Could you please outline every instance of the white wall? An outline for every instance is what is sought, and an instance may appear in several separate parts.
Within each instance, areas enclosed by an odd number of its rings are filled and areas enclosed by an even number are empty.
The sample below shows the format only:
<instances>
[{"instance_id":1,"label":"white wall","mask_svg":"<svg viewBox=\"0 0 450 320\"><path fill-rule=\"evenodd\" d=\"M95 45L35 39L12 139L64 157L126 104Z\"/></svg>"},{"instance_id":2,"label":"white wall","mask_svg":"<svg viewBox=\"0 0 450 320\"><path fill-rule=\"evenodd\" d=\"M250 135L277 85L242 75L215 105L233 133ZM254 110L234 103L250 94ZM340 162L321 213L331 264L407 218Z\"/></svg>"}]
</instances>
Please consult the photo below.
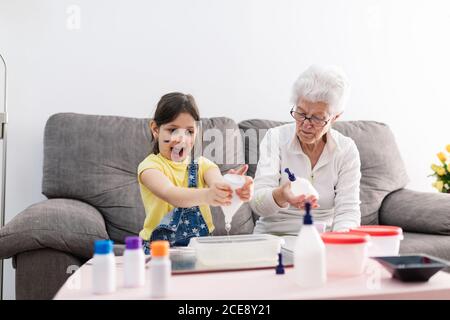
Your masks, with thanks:
<instances>
[{"instance_id":1,"label":"white wall","mask_svg":"<svg viewBox=\"0 0 450 320\"><path fill-rule=\"evenodd\" d=\"M315 0L267 0L161 0L155 1L83 0L0 0L0 51L7 60L9 68L9 143L7 189L7 221L29 205L44 198L41 194L43 129L46 119L53 113L68 111L96 114L111 114L136 117L149 117L159 97L166 92L175 90L191 92L196 98L203 116L229 116L238 121L250 118L288 119L290 87L297 75L311 63L340 65L346 70L353 85L353 92L343 120L375 120L388 123L394 131L411 179L410 187L430 192L429 166L438 151L450 142L447 124L450 118L448 97L450 66L450 46L447 39L450 28L450 3L445 0ZM14 298L14 275L8 259L5 275L5 298ZM78 24L72 5L81 10L80 29L70 30Z\"/></svg>"}]
</instances>

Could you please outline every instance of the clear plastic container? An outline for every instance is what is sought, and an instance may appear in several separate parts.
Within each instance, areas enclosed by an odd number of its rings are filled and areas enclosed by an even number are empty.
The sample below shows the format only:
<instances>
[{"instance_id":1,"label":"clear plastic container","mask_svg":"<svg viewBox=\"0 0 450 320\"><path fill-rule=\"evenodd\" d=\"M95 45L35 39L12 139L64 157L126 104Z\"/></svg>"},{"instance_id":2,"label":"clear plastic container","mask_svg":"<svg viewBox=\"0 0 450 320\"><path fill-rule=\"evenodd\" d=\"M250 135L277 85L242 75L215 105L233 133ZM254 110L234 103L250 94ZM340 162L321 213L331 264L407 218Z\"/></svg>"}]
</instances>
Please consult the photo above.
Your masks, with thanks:
<instances>
[{"instance_id":1,"label":"clear plastic container","mask_svg":"<svg viewBox=\"0 0 450 320\"><path fill-rule=\"evenodd\" d=\"M327 275L348 276L354 276L362 274L366 265L368 258L368 253L370 245L370 235L363 233L353 233L331 232L325 232L321 236L326 248Z\"/></svg>"},{"instance_id":2,"label":"clear plastic container","mask_svg":"<svg viewBox=\"0 0 450 320\"><path fill-rule=\"evenodd\" d=\"M197 260L201 264L209 266L216 265L234 265L251 264L263 262L273 263L276 265L281 246L284 241L281 237L265 234L251 234L249 235L215 236L209 237L197 237L190 240L189 246L195 248Z\"/></svg>"},{"instance_id":3,"label":"clear plastic container","mask_svg":"<svg viewBox=\"0 0 450 320\"><path fill-rule=\"evenodd\" d=\"M402 229L396 226L372 225L367 225L352 229L350 232L362 232L366 233L370 235L370 240L371 244L369 248L369 257L384 256L394 256L399 255L400 245L400 241L403 240L403 236Z\"/></svg>"}]
</instances>

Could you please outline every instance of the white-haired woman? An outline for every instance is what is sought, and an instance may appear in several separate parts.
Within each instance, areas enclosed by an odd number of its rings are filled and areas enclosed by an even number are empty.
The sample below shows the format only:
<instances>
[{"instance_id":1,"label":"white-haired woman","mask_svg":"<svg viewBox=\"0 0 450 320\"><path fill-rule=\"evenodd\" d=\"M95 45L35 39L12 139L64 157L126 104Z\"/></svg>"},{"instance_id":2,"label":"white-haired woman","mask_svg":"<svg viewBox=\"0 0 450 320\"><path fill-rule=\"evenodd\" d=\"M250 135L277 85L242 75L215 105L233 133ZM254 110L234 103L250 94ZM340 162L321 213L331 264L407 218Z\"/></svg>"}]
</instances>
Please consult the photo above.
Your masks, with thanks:
<instances>
[{"instance_id":1,"label":"white-haired woman","mask_svg":"<svg viewBox=\"0 0 450 320\"><path fill-rule=\"evenodd\" d=\"M327 230L344 231L360 225L360 202L359 193L361 172L359 153L354 141L330 127L338 119L343 112L349 89L348 81L340 68L311 66L299 76L293 87L292 108L289 112L296 122L270 129L260 144L260 157L254 181L255 194L251 203L252 208L260 217L255 226L254 233L268 233L278 235L297 235L302 224L303 208L306 201L312 204L312 212L315 222L321 223ZM294 195L290 188L290 182L284 168L288 168L298 177L309 179L319 194L319 198Z\"/></svg>"}]
</instances>

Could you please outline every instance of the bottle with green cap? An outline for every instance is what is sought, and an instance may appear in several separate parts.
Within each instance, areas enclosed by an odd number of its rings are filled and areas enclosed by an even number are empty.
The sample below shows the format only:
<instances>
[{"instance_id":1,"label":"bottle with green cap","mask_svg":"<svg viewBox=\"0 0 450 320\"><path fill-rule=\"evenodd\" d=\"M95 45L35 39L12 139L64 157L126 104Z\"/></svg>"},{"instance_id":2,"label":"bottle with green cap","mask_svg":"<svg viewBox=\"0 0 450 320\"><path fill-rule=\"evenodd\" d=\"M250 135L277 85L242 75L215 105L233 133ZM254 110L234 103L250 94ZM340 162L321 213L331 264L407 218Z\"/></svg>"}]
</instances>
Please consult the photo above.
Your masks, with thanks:
<instances>
[{"instance_id":1,"label":"bottle with green cap","mask_svg":"<svg viewBox=\"0 0 450 320\"><path fill-rule=\"evenodd\" d=\"M294 250L294 280L296 284L302 287L318 287L324 285L326 281L326 255L325 246L316 227L313 224L313 218L311 214L311 204L307 202L305 205L305 214L303 218L303 224L299 232Z\"/></svg>"}]
</instances>

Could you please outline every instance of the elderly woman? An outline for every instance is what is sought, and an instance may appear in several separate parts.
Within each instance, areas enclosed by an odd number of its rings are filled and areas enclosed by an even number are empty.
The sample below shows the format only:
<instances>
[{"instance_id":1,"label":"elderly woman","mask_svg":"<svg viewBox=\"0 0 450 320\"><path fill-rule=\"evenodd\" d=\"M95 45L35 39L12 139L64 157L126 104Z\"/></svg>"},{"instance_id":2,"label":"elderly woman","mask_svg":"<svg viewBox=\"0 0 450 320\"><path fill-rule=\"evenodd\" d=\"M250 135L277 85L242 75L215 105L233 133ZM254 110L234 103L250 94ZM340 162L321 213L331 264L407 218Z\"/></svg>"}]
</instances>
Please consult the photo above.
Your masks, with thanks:
<instances>
[{"instance_id":1,"label":"elderly woman","mask_svg":"<svg viewBox=\"0 0 450 320\"><path fill-rule=\"evenodd\" d=\"M359 192L361 174L359 152L353 140L332 129L332 125L343 112L349 88L345 75L338 68L312 66L302 73L294 84L291 114L296 122L269 129L260 146L260 157L254 181L255 194L250 206L260 217L255 227L254 233L268 233L282 236L297 235L302 224L303 209L306 201L311 202L314 221L326 226L326 230L343 231L359 226L361 218ZM297 177L308 179L318 192L319 197L300 195L295 196L291 191L290 182L284 168L289 168Z\"/></svg>"}]
</instances>

